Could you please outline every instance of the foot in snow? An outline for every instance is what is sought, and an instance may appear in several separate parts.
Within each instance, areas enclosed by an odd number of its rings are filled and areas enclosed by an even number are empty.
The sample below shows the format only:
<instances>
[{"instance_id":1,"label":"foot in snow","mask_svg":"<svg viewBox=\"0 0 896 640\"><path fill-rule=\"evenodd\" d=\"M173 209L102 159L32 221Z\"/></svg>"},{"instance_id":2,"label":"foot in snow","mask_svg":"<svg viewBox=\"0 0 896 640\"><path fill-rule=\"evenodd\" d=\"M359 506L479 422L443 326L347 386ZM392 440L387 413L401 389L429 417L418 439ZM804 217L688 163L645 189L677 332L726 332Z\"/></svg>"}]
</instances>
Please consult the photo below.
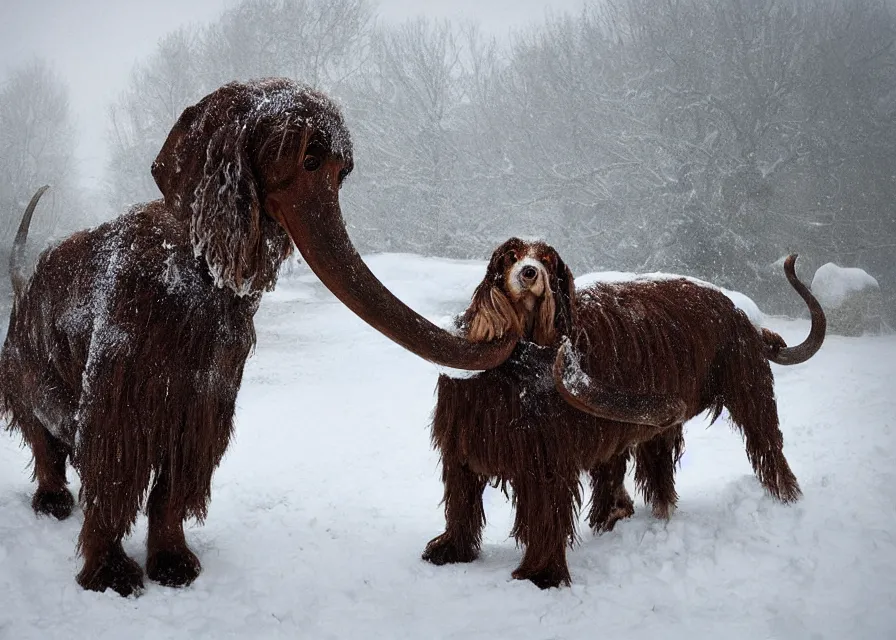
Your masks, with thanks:
<instances>
[{"instance_id":1,"label":"foot in snow","mask_svg":"<svg viewBox=\"0 0 896 640\"><path fill-rule=\"evenodd\" d=\"M474 561L478 556L478 550L474 545L458 543L455 538L445 533L430 541L427 545L422 557L425 560L440 566L445 564L462 563L468 563Z\"/></svg>"},{"instance_id":2,"label":"foot in snow","mask_svg":"<svg viewBox=\"0 0 896 640\"><path fill-rule=\"evenodd\" d=\"M88 558L83 568L77 577L78 584L87 590L102 592L110 588L122 596L139 595L143 590L142 570L139 564L126 555L120 544L113 545L103 556Z\"/></svg>"},{"instance_id":3,"label":"foot in snow","mask_svg":"<svg viewBox=\"0 0 896 640\"><path fill-rule=\"evenodd\" d=\"M782 454L770 470L760 469L757 473L762 483L771 495L778 500L784 503L793 503L800 499L802 492L796 478Z\"/></svg>"},{"instance_id":4,"label":"foot in snow","mask_svg":"<svg viewBox=\"0 0 896 640\"><path fill-rule=\"evenodd\" d=\"M593 505L592 510L589 516L589 524L595 534L600 534L606 532L612 531L619 520L625 519L631 517L634 513L634 505L632 499L626 491L616 496L611 504L607 505Z\"/></svg>"},{"instance_id":5,"label":"foot in snow","mask_svg":"<svg viewBox=\"0 0 896 640\"><path fill-rule=\"evenodd\" d=\"M32 507L36 514L41 515L50 515L59 520L63 520L69 517L72 511L74 503L74 499L71 493L68 489L64 488L56 491L51 491L38 489L35 493L32 500Z\"/></svg>"},{"instance_id":6,"label":"foot in snow","mask_svg":"<svg viewBox=\"0 0 896 640\"><path fill-rule=\"evenodd\" d=\"M533 570L528 569L521 566L512 573L512 578L520 580L529 580L540 589L557 588L561 586L569 586L571 582L571 578L567 568L564 566L553 566L541 569Z\"/></svg>"},{"instance_id":7,"label":"foot in snow","mask_svg":"<svg viewBox=\"0 0 896 640\"><path fill-rule=\"evenodd\" d=\"M669 520L677 507L675 503L661 502L658 501L653 503L652 508L652 513L655 518L665 520Z\"/></svg>"},{"instance_id":8,"label":"foot in snow","mask_svg":"<svg viewBox=\"0 0 896 640\"><path fill-rule=\"evenodd\" d=\"M165 549L157 551L147 558L147 574L150 579L164 586L171 587L184 587L190 585L201 572L201 564L197 556L185 546L181 548Z\"/></svg>"}]
</instances>

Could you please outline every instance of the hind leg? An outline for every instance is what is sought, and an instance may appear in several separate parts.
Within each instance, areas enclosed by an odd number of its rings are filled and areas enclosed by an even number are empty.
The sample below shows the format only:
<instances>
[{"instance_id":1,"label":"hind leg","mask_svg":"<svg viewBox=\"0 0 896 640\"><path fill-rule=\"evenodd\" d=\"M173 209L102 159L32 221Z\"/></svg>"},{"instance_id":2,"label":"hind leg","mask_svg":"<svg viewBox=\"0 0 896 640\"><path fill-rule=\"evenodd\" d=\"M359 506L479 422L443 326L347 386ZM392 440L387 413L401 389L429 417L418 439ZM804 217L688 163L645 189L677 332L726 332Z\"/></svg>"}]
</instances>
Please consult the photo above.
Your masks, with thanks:
<instances>
[{"instance_id":1,"label":"hind leg","mask_svg":"<svg viewBox=\"0 0 896 640\"><path fill-rule=\"evenodd\" d=\"M635 472L635 483L642 494L646 503L652 504L653 516L662 519L668 519L675 510L678 498L675 488L675 467L682 455L684 446L682 425L678 424L647 441L637 445L635 452L636 465Z\"/></svg>"},{"instance_id":2,"label":"hind leg","mask_svg":"<svg viewBox=\"0 0 896 640\"><path fill-rule=\"evenodd\" d=\"M31 449L34 459L34 469L33 476L38 485L32 499L32 507L37 515L50 515L60 520L66 519L71 513L75 500L67 487L66 462L70 455L70 448L39 424L35 422L21 426L24 439Z\"/></svg>"},{"instance_id":3,"label":"hind leg","mask_svg":"<svg viewBox=\"0 0 896 640\"><path fill-rule=\"evenodd\" d=\"M589 472L592 490L592 499L588 519L589 525L596 534L612 531L618 521L632 516L634 512L633 500L625 487L624 481L629 453L627 450L607 461L596 465Z\"/></svg>"},{"instance_id":4,"label":"hind leg","mask_svg":"<svg viewBox=\"0 0 896 640\"><path fill-rule=\"evenodd\" d=\"M75 499L67 488L66 463L71 457L71 447L67 444L74 436L74 425L73 418L75 407L62 381L49 368L36 374L30 370L19 371L18 375L32 383L28 388L35 387L27 396L30 404L16 406L13 413L24 440L31 448L34 459L33 479L39 484L32 499L32 508L39 515L50 515L62 521L71 514Z\"/></svg>"},{"instance_id":5,"label":"hind leg","mask_svg":"<svg viewBox=\"0 0 896 640\"><path fill-rule=\"evenodd\" d=\"M783 453L783 435L779 427L779 419L774 395L772 374L767 361L763 358L761 363L756 365L751 372L754 376L749 385L727 385L724 404L728 408L732 421L742 432L745 440L747 456L759 481L773 497L785 503L794 502L802 495L798 482Z\"/></svg>"},{"instance_id":6,"label":"hind leg","mask_svg":"<svg viewBox=\"0 0 896 640\"><path fill-rule=\"evenodd\" d=\"M165 586L182 587L191 584L202 570L199 559L187 546L183 529L183 523L186 517L186 510L180 503L176 494L172 493L167 474L163 473L158 477L149 497L147 507L149 531L147 545L147 574L149 578Z\"/></svg>"},{"instance_id":7,"label":"hind leg","mask_svg":"<svg viewBox=\"0 0 896 640\"><path fill-rule=\"evenodd\" d=\"M477 558L480 550L482 530L485 524L485 516L482 498L487 479L473 472L465 465L443 459L443 478L446 527L446 531L429 542L422 556L423 559L437 565L471 562Z\"/></svg>"}]
</instances>

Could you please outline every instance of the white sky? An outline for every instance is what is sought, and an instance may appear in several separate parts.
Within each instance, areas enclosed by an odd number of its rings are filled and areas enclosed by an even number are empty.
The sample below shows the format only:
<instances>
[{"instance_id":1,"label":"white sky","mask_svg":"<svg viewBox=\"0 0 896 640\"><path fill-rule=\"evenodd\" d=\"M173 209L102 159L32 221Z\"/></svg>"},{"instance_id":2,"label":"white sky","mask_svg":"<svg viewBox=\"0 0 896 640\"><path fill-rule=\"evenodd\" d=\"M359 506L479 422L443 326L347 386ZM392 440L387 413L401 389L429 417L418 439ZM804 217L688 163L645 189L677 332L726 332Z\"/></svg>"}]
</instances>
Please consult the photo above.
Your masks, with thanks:
<instances>
[{"instance_id":1,"label":"white sky","mask_svg":"<svg viewBox=\"0 0 896 640\"><path fill-rule=\"evenodd\" d=\"M133 65L152 52L160 38L180 25L193 22L207 22L239 2L232 0L0 0L0 78L11 67L37 56L47 59L69 85L72 109L79 134L78 154L82 179L88 186L97 186L105 161L105 137L108 106L125 87ZM546 13L578 9L584 0L380 0L378 13L384 21L396 21L420 15L469 19L479 22L486 31L499 35L541 19Z\"/></svg>"}]
</instances>

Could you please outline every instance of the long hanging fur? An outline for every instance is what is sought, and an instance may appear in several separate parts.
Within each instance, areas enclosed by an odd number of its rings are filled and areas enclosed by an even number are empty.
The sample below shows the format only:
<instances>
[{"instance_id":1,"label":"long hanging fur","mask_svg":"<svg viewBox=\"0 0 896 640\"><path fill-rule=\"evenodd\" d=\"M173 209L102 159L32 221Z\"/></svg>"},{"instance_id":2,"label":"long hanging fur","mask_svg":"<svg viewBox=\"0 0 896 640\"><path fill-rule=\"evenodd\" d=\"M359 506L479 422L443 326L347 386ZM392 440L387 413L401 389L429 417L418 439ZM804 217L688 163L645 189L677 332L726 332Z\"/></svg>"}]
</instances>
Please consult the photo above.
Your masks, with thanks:
<instances>
[{"instance_id":1,"label":"long hanging fur","mask_svg":"<svg viewBox=\"0 0 896 640\"><path fill-rule=\"evenodd\" d=\"M39 484L32 503L36 512L63 518L70 514L74 501L66 486L66 461L78 470L82 483L79 500L85 514L78 545L85 562L77 581L87 589L135 593L142 587L142 569L124 553L120 540L129 533L144 502L149 516L147 571L150 578L171 586L187 585L199 574L199 561L186 545L182 525L184 518L204 519L210 498L212 475L228 445L233 429L233 413L245 362L255 343L254 316L263 292L274 287L279 266L293 245L281 226L261 210L261 190L278 176L265 175L276 157L287 153L299 167L311 130L328 147L324 151L350 159L350 141L337 108L322 95L284 78L226 85L183 112L151 169L165 199L144 204L97 228L77 233L40 255L32 280L21 290L0 357L0 405L11 429L20 433L34 454L34 476Z\"/></svg>"},{"instance_id":2,"label":"long hanging fur","mask_svg":"<svg viewBox=\"0 0 896 640\"><path fill-rule=\"evenodd\" d=\"M618 519L631 515L634 506L622 483L628 458L634 450L638 463L636 482L659 516L667 517L677 498L672 473L684 447L681 423L664 428L608 421L579 411L563 401L554 386L550 367L562 337L570 337L586 374L598 385L632 394L656 394L684 402L687 419L708 409L717 417L724 405L745 437L747 455L762 485L783 503L798 499L801 490L784 457L766 343L784 344L776 333L758 331L721 291L683 279L600 284L575 292L572 275L551 246L512 239L497 249L460 325L470 331L484 313L492 325L497 306L484 312L493 289L511 300L509 273L521 256L537 256L550 275L550 295L555 302L554 332L544 331L545 320L535 307L530 316L504 322L529 329L512 358L499 367L468 378L439 377L431 438L442 459L446 531L429 543L422 557L436 564L473 561L478 555L484 516L481 493L487 481L513 488L516 519L512 533L525 550L523 560L513 575L546 588L570 583L564 548L575 539L575 514L581 502L579 473L589 472L594 491L588 522L597 531L610 530Z\"/></svg>"}]
</instances>

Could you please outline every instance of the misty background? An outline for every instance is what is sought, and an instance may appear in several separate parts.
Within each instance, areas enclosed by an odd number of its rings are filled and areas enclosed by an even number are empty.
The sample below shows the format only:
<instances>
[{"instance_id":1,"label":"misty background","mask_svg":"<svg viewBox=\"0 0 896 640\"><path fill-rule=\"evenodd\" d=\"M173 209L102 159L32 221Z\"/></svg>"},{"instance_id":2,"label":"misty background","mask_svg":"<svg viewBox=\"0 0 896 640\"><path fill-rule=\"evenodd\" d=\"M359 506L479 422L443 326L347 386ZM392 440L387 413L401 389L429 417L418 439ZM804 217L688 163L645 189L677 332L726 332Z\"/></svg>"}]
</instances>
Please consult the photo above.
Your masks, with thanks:
<instances>
[{"instance_id":1,"label":"misty background","mask_svg":"<svg viewBox=\"0 0 896 640\"><path fill-rule=\"evenodd\" d=\"M863 268L878 279L891 323L896 307L896 0L617 0L602 2L504 2L419 3L411 14L399 0L253 0L180 4L167 0L143 6L96 0L74 3L47 0L11 3L0 31L0 292L8 291L7 256L22 209L39 184L53 184L35 218L31 247L37 250L79 228L100 223L137 202L160 197L148 169L180 111L226 81L281 74L320 88L340 100L355 141L355 170L343 188L343 209L354 244L364 253L394 251L458 258L484 258L509 235L538 236L555 245L576 273L595 270L670 271L693 275L748 294L767 312L797 314L804 306L782 277L781 257L799 251L801 276L807 281L823 262Z\"/></svg>"}]
</instances>

